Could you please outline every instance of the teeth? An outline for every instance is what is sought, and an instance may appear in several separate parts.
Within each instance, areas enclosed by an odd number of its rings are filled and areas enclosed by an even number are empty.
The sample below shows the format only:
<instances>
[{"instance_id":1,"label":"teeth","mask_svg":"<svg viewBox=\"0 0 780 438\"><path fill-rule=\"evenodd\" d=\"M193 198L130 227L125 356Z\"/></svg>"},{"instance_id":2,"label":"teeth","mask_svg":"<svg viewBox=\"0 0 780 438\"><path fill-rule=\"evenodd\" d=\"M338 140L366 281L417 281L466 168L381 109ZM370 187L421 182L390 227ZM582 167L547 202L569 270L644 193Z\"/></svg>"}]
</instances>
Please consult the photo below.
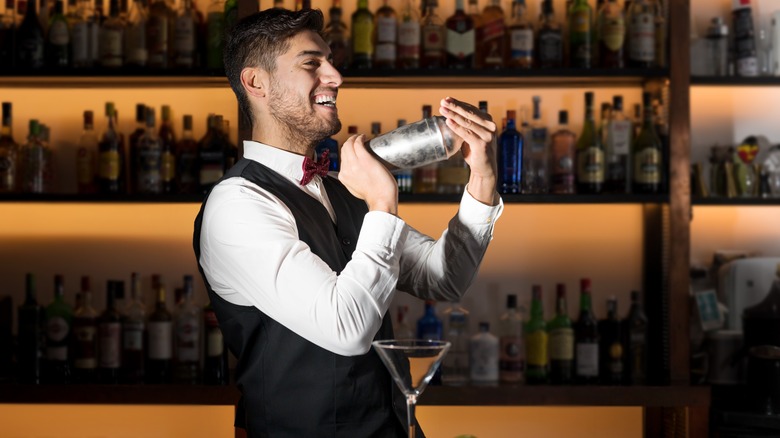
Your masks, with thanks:
<instances>
[{"instance_id":1,"label":"teeth","mask_svg":"<svg viewBox=\"0 0 780 438\"><path fill-rule=\"evenodd\" d=\"M336 98L333 96L317 96L315 99L315 103L320 104L335 104Z\"/></svg>"}]
</instances>

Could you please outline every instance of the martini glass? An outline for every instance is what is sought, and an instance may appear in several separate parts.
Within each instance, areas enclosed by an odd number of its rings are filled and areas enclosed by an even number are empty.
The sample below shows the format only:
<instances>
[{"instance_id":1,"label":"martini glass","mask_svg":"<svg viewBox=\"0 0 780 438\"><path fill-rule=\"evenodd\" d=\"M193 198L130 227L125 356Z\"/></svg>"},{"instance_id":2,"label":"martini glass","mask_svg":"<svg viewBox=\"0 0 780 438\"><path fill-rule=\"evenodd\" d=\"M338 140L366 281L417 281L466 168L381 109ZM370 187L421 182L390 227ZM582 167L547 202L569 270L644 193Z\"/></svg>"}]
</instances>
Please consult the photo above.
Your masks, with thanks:
<instances>
[{"instance_id":1,"label":"martini glass","mask_svg":"<svg viewBox=\"0 0 780 438\"><path fill-rule=\"evenodd\" d=\"M402 339L404 340L386 340L374 341L372 344L384 364L392 376L395 382L406 398L407 406L409 438L415 438L415 408L417 399L427 386L450 346L450 342L433 340Z\"/></svg>"}]
</instances>

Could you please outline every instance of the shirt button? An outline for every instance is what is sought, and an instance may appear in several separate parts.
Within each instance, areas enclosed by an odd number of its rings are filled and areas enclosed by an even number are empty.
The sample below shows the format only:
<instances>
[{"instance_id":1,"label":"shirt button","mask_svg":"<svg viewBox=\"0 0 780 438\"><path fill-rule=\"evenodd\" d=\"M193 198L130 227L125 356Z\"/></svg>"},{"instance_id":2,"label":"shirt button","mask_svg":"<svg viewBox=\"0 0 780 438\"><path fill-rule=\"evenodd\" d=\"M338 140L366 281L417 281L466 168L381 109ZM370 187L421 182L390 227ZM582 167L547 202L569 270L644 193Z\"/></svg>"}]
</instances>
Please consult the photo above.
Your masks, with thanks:
<instances>
[{"instance_id":1,"label":"shirt button","mask_svg":"<svg viewBox=\"0 0 780 438\"><path fill-rule=\"evenodd\" d=\"M342 240L342 244L346 246L352 245L351 244L351 239L347 238L349 237L344 237Z\"/></svg>"}]
</instances>

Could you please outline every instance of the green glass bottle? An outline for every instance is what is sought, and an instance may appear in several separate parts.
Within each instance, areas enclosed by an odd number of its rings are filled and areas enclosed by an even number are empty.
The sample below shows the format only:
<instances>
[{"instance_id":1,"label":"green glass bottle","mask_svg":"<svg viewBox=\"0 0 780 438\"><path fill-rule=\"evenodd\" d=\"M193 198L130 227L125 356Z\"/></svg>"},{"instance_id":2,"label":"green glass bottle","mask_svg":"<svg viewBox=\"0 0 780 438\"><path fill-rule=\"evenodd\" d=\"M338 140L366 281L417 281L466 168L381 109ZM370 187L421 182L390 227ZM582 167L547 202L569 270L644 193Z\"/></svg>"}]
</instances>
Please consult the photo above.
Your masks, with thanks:
<instances>
[{"instance_id":1,"label":"green glass bottle","mask_svg":"<svg viewBox=\"0 0 780 438\"><path fill-rule=\"evenodd\" d=\"M41 372L42 340L42 332L41 309L36 298L35 276L31 273L26 273L26 286L25 301L18 307L18 337L17 364L19 372L19 381L23 383L36 384L40 383Z\"/></svg>"},{"instance_id":2,"label":"green glass bottle","mask_svg":"<svg viewBox=\"0 0 780 438\"><path fill-rule=\"evenodd\" d=\"M225 22L225 10L226 6L224 0L213 0L208 8L207 19L206 67L210 70L220 70L224 68L222 54L223 50Z\"/></svg>"},{"instance_id":3,"label":"green glass bottle","mask_svg":"<svg viewBox=\"0 0 780 438\"><path fill-rule=\"evenodd\" d=\"M71 374L69 363L70 356L68 349L70 341L73 312L72 307L64 300L64 276L56 275L54 279L54 301L45 308L45 330L46 338L44 379L46 383L54 383L58 384L69 383Z\"/></svg>"},{"instance_id":4,"label":"green glass bottle","mask_svg":"<svg viewBox=\"0 0 780 438\"><path fill-rule=\"evenodd\" d=\"M652 101L650 93L644 92L643 97L644 111L642 127L633 145L633 192L648 194L658 193L662 185L663 176L662 167L662 144L654 125Z\"/></svg>"},{"instance_id":5,"label":"green glass bottle","mask_svg":"<svg viewBox=\"0 0 780 438\"><path fill-rule=\"evenodd\" d=\"M592 64L593 40L593 10L589 5L587 0L576 0L571 6L568 11L569 39L569 59L570 67L577 68L591 68Z\"/></svg>"},{"instance_id":6,"label":"green glass bottle","mask_svg":"<svg viewBox=\"0 0 780 438\"><path fill-rule=\"evenodd\" d=\"M596 131L594 119L593 104L594 96L593 92L585 92L585 119L582 132L578 139L576 147L576 185L577 193L582 194L596 194L601 193L605 175L605 154L604 148L599 136Z\"/></svg>"},{"instance_id":7,"label":"green glass bottle","mask_svg":"<svg viewBox=\"0 0 780 438\"><path fill-rule=\"evenodd\" d=\"M358 5L356 10L352 15L351 22L352 35L351 33L352 47L352 68L359 69L368 69L372 68L372 61L374 50L373 36L374 30L374 15L368 10L368 0L358 0Z\"/></svg>"},{"instance_id":8,"label":"green glass bottle","mask_svg":"<svg viewBox=\"0 0 780 438\"><path fill-rule=\"evenodd\" d=\"M556 314L547 324L549 347L550 373L549 372L550 383L562 385L570 384L572 381L574 354L574 333L571 320L568 314L566 296L566 289L565 284L558 283L556 287Z\"/></svg>"},{"instance_id":9,"label":"green glass bottle","mask_svg":"<svg viewBox=\"0 0 780 438\"><path fill-rule=\"evenodd\" d=\"M525 375L527 384L542 384L547 382L548 374L548 335L546 323L544 319L544 315L542 299L542 287L539 285L533 285L530 318L526 324L524 330L526 350L526 368Z\"/></svg>"},{"instance_id":10,"label":"green glass bottle","mask_svg":"<svg viewBox=\"0 0 780 438\"><path fill-rule=\"evenodd\" d=\"M235 26L238 20L238 0L226 0L224 6L224 31L227 35Z\"/></svg>"},{"instance_id":11,"label":"green glass bottle","mask_svg":"<svg viewBox=\"0 0 780 438\"><path fill-rule=\"evenodd\" d=\"M57 0L54 13L49 20L48 29L44 50L46 65L53 68L65 68L70 67L70 27L63 13L64 6L62 0Z\"/></svg>"}]
</instances>

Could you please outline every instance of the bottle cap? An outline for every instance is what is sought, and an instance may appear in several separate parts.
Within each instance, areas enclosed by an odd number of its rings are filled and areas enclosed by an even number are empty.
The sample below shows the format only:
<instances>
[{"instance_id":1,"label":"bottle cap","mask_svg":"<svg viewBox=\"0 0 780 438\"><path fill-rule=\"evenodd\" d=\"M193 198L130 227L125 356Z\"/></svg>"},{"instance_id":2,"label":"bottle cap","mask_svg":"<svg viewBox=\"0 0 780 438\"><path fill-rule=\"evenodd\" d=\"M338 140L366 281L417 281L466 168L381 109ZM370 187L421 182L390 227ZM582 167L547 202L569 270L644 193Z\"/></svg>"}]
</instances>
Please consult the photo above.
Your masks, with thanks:
<instances>
[{"instance_id":1,"label":"bottle cap","mask_svg":"<svg viewBox=\"0 0 780 438\"><path fill-rule=\"evenodd\" d=\"M188 114L183 116L183 129L186 130L192 130L193 124L193 116Z\"/></svg>"},{"instance_id":2,"label":"bottle cap","mask_svg":"<svg viewBox=\"0 0 780 438\"><path fill-rule=\"evenodd\" d=\"M81 279L81 290L82 292L86 292L90 291L91 287L91 280L89 276L82 276Z\"/></svg>"},{"instance_id":3,"label":"bottle cap","mask_svg":"<svg viewBox=\"0 0 780 438\"><path fill-rule=\"evenodd\" d=\"M512 309L517 308L517 296L514 294L508 294L507 297L506 304L507 302L507 308Z\"/></svg>"},{"instance_id":4,"label":"bottle cap","mask_svg":"<svg viewBox=\"0 0 780 438\"><path fill-rule=\"evenodd\" d=\"M561 283L557 283L559 284L556 284L556 297L559 298L565 298L566 294L566 288L565 284Z\"/></svg>"},{"instance_id":5,"label":"bottle cap","mask_svg":"<svg viewBox=\"0 0 780 438\"><path fill-rule=\"evenodd\" d=\"M564 110L560 110L559 113L559 124L562 125L567 125L568 123L568 111Z\"/></svg>"},{"instance_id":6,"label":"bottle cap","mask_svg":"<svg viewBox=\"0 0 780 438\"><path fill-rule=\"evenodd\" d=\"M358 130L357 126L352 125L348 127L348 134L357 134Z\"/></svg>"},{"instance_id":7,"label":"bottle cap","mask_svg":"<svg viewBox=\"0 0 780 438\"><path fill-rule=\"evenodd\" d=\"M540 285L533 285L532 288L532 299L535 300L541 300L542 298L542 286Z\"/></svg>"},{"instance_id":8,"label":"bottle cap","mask_svg":"<svg viewBox=\"0 0 780 438\"><path fill-rule=\"evenodd\" d=\"M588 278L583 278L580 280L581 290L582 294L587 293L589 294L591 290L591 280Z\"/></svg>"},{"instance_id":9,"label":"bottle cap","mask_svg":"<svg viewBox=\"0 0 780 438\"><path fill-rule=\"evenodd\" d=\"M585 102L587 106L591 106L593 105L594 97L594 93L590 91L586 92L585 93Z\"/></svg>"},{"instance_id":10,"label":"bottle cap","mask_svg":"<svg viewBox=\"0 0 780 438\"><path fill-rule=\"evenodd\" d=\"M623 110L623 97L619 95L615 95L617 96L613 96L613 101L612 105L614 110L619 112Z\"/></svg>"}]
</instances>

